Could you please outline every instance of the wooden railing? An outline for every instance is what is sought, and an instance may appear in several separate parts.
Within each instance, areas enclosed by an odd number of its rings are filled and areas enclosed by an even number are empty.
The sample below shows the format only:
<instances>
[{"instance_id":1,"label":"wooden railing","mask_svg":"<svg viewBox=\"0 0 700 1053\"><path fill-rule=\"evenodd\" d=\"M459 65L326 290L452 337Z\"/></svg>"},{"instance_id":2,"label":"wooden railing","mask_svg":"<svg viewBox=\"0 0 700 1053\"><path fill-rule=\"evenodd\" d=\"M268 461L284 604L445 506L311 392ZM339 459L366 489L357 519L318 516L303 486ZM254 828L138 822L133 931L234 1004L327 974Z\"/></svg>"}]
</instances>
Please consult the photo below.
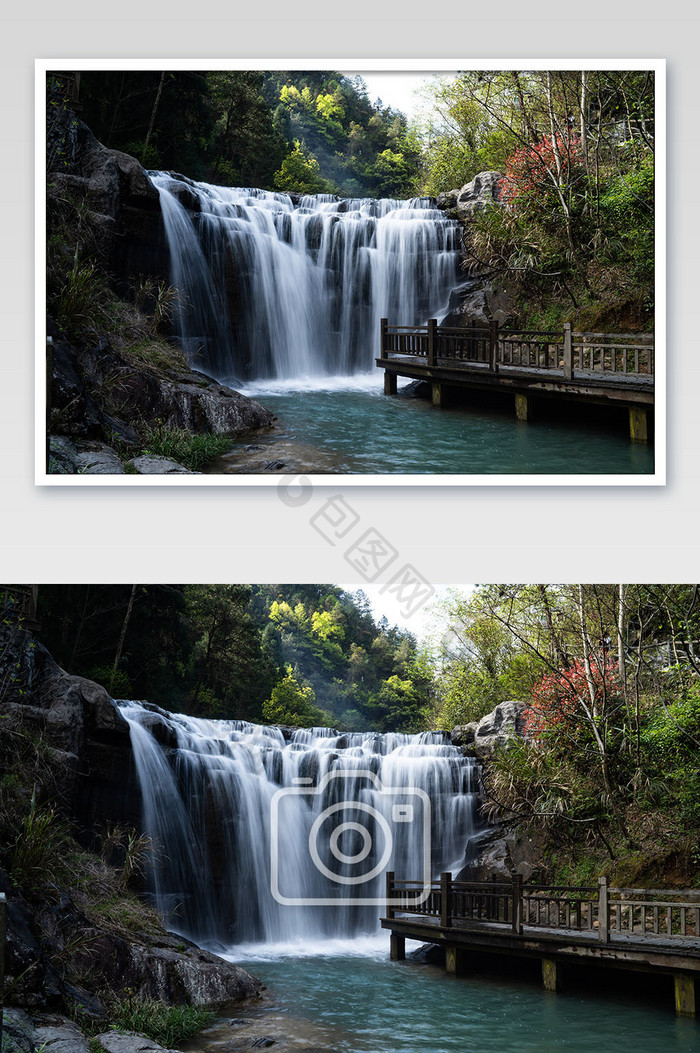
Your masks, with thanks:
<instances>
[{"instance_id":1,"label":"wooden railing","mask_svg":"<svg viewBox=\"0 0 700 1053\"><path fill-rule=\"evenodd\" d=\"M425 326L394 326L381 319L380 358L388 358L392 355L415 357L424 360L429 367L475 363L486 367L494 374L502 366L558 371L567 379L573 379L575 373L595 373L640 376L654 376L654 338L652 334L573 333L570 323L565 324L562 332L502 329L495 320L486 328L472 324L464 328L439 326L434 318Z\"/></svg>"},{"instance_id":2,"label":"wooden railing","mask_svg":"<svg viewBox=\"0 0 700 1053\"><path fill-rule=\"evenodd\" d=\"M453 880L450 873L443 873L439 882L432 882L428 888L419 880L397 879L393 873L386 874L386 912L389 919L401 913L435 918L445 928L472 922L510 926L516 934L522 934L524 927L561 931L589 932L605 943L612 933L617 936L657 936L664 939L700 938L700 889L680 891L610 888L606 877L599 878L596 886L523 885L521 876L515 874L511 882L470 882Z\"/></svg>"}]
</instances>

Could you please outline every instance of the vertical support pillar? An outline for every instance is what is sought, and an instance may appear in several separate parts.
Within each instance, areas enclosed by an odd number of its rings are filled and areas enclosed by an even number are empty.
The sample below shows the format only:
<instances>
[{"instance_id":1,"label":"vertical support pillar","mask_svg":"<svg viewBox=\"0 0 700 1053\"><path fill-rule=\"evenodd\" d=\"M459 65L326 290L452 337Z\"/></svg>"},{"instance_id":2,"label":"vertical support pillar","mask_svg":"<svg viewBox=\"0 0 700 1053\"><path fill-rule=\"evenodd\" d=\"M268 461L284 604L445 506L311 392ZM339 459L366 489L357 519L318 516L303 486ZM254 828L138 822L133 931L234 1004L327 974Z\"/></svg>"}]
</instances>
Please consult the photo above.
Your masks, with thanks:
<instances>
[{"instance_id":1,"label":"vertical support pillar","mask_svg":"<svg viewBox=\"0 0 700 1053\"><path fill-rule=\"evenodd\" d=\"M522 875L518 873L513 873L512 901L512 929L515 934L521 935L523 931L522 889Z\"/></svg>"},{"instance_id":2,"label":"vertical support pillar","mask_svg":"<svg viewBox=\"0 0 700 1053\"><path fill-rule=\"evenodd\" d=\"M492 373L497 373L499 368L498 360L499 325L497 320L491 319L489 322L489 368Z\"/></svg>"},{"instance_id":3,"label":"vertical support pillar","mask_svg":"<svg viewBox=\"0 0 700 1053\"><path fill-rule=\"evenodd\" d=\"M387 919L392 919L395 915L393 904L394 896L394 883L395 873L387 871L386 874L386 894L385 911Z\"/></svg>"},{"instance_id":4,"label":"vertical support pillar","mask_svg":"<svg viewBox=\"0 0 700 1053\"><path fill-rule=\"evenodd\" d=\"M674 981L675 1007L677 1015L692 1017L696 1015L694 978L686 974L674 974Z\"/></svg>"},{"instance_id":5,"label":"vertical support pillar","mask_svg":"<svg viewBox=\"0 0 700 1053\"><path fill-rule=\"evenodd\" d=\"M391 932L390 939L390 961L401 961L405 960L405 937L395 932Z\"/></svg>"},{"instance_id":6,"label":"vertical support pillar","mask_svg":"<svg viewBox=\"0 0 700 1053\"><path fill-rule=\"evenodd\" d=\"M449 927L451 919L450 903L452 876L451 872L442 872L441 877L440 923L443 928Z\"/></svg>"},{"instance_id":7,"label":"vertical support pillar","mask_svg":"<svg viewBox=\"0 0 700 1053\"><path fill-rule=\"evenodd\" d=\"M397 391L397 374L391 372L385 369L384 376L384 395L396 395Z\"/></svg>"},{"instance_id":8,"label":"vertical support pillar","mask_svg":"<svg viewBox=\"0 0 700 1053\"><path fill-rule=\"evenodd\" d=\"M445 948L445 964L446 972L455 975L459 974L462 970L462 949L453 945L447 945Z\"/></svg>"},{"instance_id":9,"label":"vertical support pillar","mask_svg":"<svg viewBox=\"0 0 700 1053\"><path fill-rule=\"evenodd\" d=\"M427 338L428 342L427 351L427 363L429 367L435 366L436 362L437 327L437 319L429 319L427 326Z\"/></svg>"},{"instance_id":10,"label":"vertical support pillar","mask_svg":"<svg viewBox=\"0 0 700 1053\"><path fill-rule=\"evenodd\" d=\"M515 404L516 418L518 421L527 422L529 414L529 407L528 396L525 394L517 392L515 395Z\"/></svg>"},{"instance_id":11,"label":"vertical support pillar","mask_svg":"<svg viewBox=\"0 0 700 1053\"><path fill-rule=\"evenodd\" d=\"M433 381L432 384L432 405L440 408L444 408L446 401L446 394L444 386L441 383Z\"/></svg>"},{"instance_id":12,"label":"vertical support pillar","mask_svg":"<svg viewBox=\"0 0 700 1053\"><path fill-rule=\"evenodd\" d=\"M569 380L573 380L573 345L571 323L567 322L564 325L564 340L563 363L563 371L564 379Z\"/></svg>"},{"instance_id":13,"label":"vertical support pillar","mask_svg":"<svg viewBox=\"0 0 700 1053\"><path fill-rule=\"evenodd\" d=\"M630 441L640 443L648 443L647 411L646 408L642 406L629 406L629 419Z\"/></svg>"},{"instance_id":14,"label":"vertical support pillar","mask_svg":"<svg viewBox=\"0 0 700 1053\"><path fill-rule=\"evenodd\" d=\"M388 319L382 318L380 322L380 358L384 358L386 353L386 357L388 357L388 339L387 341L388 333Z\"/></svg>"},{"instance_id":15,"label":"vertical support pillar","mask_svg":"<svg viewBox=\"0 0 700 1053\"><path fill-rule=\"evenodd\" d=\"M542 977L544 990L555 992L560 989L560 982L558 966L556 960L542 958Z\"/></svg>"},{"instance_id":16,"label":"vertical support pillar","mask_svg":"<svg viewBox=\"0 0 700 1053\"><path fill-rule=\"evenodd\" d=\"M599 941L607 943L609 938L608 931L609 920L608 913L608 880L606 876L601 876L598 880L598 931Z\"/></svg>"}]
</instances>

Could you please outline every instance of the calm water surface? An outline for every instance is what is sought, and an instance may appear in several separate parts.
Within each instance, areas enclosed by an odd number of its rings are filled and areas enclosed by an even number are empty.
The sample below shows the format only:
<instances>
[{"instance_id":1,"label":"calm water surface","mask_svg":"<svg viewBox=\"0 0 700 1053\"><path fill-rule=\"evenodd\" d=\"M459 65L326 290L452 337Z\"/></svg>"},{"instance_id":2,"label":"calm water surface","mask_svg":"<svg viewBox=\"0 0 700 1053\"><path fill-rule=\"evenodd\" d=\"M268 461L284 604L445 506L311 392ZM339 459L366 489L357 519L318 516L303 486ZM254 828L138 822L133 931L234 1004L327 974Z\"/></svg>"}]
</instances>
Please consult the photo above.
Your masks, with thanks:
<instances>
[{"instance_id":1,"label":"calm water surface","mask_svg":"<svg viewBox=\"0 0 700 1053\"><path fill-rule=\"evenodd\" d=\"M376 373L357 378L334 378L295 382L294 390L279 382L251 385L242 389L277 414L279 433L290 442L317 449L325 460L330 455L339 472L398 474L403 473L628 475L654 472L652 447L628 442L623 412L619 432L588 424L569 424L559 421L518 422L512 413L474 407L439 410L422 399L385 397Z\"/></svg>"},{"instance_id":2,"label":"calm water surface","mask_svg":"<svg viewBox=\"0 0 700 1053\"><path fill-rule=\"evenodd\" d=\"M251 959L240 962L267 985L267 998L273 1004L256 1011L263 1031L276 1036L279 1047L335 1050L339 1053L535 1053L556 1053L563 1050L589 1053L697 1053L700 1048L700 1026L696 1021L674 1017L670 980L667 1001L658 1007L648 1005L648 1001L577 994L575 990L555 995L545 992L538 984L502 977L448 976L442 968L410 961L391 963L386 948L361 955L316 955L294 958L270 956L262 960ZM296 1041L282 1036L296 1034Z\"/></svg>"}]
</instances>

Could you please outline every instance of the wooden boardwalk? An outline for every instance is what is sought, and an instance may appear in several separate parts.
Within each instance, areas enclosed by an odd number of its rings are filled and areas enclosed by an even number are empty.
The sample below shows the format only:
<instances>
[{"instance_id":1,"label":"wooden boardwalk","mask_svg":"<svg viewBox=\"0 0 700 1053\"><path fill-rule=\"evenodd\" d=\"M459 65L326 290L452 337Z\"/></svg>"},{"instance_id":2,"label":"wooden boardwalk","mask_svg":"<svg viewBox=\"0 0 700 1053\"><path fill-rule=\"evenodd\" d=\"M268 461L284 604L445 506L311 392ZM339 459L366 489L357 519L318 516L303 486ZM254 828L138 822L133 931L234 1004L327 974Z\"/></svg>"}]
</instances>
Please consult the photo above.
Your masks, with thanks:
<instances>
[{"instance_id":1,"label":"wooden boardwalk","mask_svg":"<svg viewBox=\"0 0 700 1053\"><path fill-rule=\"evenodd\" d=\"M657 973L673 980L676 1010L680 1015L695 1016L695 982L700 976L700 890L677 891L611 888L603 877L595 887L524 885L517 874L511 883L482 883L453 881L450 874L443 874L440 881L425 887L422 882L398 879L391 873L387 874L386 913L380 924L391 931L391 958L403 959L406 938L444 946L448 971L457 973L466 954L492 954L541 959L544 988L556 991L566 964L585 964L592 967Z\"/></svg>"},{"instance_id":2,"label":"wooden boardwalk","mask_svg":"<svg viewBox=\"0 0 700 1053\"><path fill-rule=\"evenodd\" d=\"M594 406L606 405L624 408L629 414L630 439L646 443L650 432L648 418L654 407L654 337L649 334L575 333L567 323L562 332L513 330L501 329L495 321L487 328L472 326L464 328L440 327L434 319L425 326L392 326L384 318L381 323L380 353L375 363L385 371L384 394L396 394L398 375L431 383L433 405L445 406L453 389L466 388L513 393L517 418L525 421L532 413L532 398L571 400Z\"/></svg>"}]
</instances>

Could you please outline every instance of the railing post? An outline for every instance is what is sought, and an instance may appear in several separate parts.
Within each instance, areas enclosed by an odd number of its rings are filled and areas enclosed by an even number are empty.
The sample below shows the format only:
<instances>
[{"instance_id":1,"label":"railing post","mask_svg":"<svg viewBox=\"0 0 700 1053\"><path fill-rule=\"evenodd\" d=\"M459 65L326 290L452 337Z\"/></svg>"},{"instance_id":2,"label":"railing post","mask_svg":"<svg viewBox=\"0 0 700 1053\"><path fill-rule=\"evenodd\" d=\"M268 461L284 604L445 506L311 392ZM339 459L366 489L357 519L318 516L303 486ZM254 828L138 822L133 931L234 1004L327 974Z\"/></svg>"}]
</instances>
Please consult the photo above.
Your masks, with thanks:
<instances>
[{"instance_id":1,"label":"railing post","mask_svg":"<svg viewBox=\"0 0 700 1053\"><path fill-rule=\"evenodd\" d=\"M491 319L489 323L489 368L492 373L497 373L499 368L498 359L499 324L496 319Z\"/></svg>"},{"instance_id":2,"label":"railing post","mask_svg":"<svg viewBox=\"0 0 700 1053\"><path fill-rule=\"evenodd\" d=\"M436 360L436 353L437 319L429 319L427 326L428 345L427 350L427 363L429 367L435 366Z\"/></svg>"},{"instance_id":3,"label":"railing post","mask_svg":"<svg viewBox=\"0 0 700 1053\"><path fill-rule=\"evenodd\" d=\"M523 931L522 890L522 875L518 873L513 873L512 901L512 929L515 934L521 935Z\"/></svg>"},{"instance_id":4,"label":"railing post","mask_svg":"<svg viewBox=\"0 0 700 1053\"><path fill-rule=\"evenodd\" d=\"M445 928L449 927L451 918L450 903L452 876L451 872L443 872L441 875L441 926Z\"/></svg>"},{"instance_id":5,"label":"railing post","mask_svg":"<svg viewBox=\"0 0 700 1053\"><path fill-rule=\"evenodd\" d=\"M608 880L606 876L601 876L598 880L598 934L600 942L608 942Z\"/></svg>"},{"instance_id":6,"label":"railing post","mask_svg":"<svg viewBox=\"0 0 700 1053\"><path fill-rule=\"evenodd\" d=\"M385 350L388 356L387 338L388 332L388 319L382 318L380 322L380 358L385 357Z\"/></svg>"},{"instance_id":7,"label":"railing post","mask_svg":"<svg viewBox=\"0 0 700 1053\"><path fill-rule=\"evenodd\" d=\"M571 323L567 322L564 325L564 348L563 371L564 379L573 380L573 348Z\"/></svg>"},{"instance_id":8,"label":"railing post","mask_svg":"<svg viewBox=\"0 0 700 1053\"><path fill-rule=\"evenodd\" d=\"M386 871L386 903L385 907L387 919L392 919L394 916L394 908L392 904L394 897L394 884L395 872Z\"/></svg>"}]
</instances>

